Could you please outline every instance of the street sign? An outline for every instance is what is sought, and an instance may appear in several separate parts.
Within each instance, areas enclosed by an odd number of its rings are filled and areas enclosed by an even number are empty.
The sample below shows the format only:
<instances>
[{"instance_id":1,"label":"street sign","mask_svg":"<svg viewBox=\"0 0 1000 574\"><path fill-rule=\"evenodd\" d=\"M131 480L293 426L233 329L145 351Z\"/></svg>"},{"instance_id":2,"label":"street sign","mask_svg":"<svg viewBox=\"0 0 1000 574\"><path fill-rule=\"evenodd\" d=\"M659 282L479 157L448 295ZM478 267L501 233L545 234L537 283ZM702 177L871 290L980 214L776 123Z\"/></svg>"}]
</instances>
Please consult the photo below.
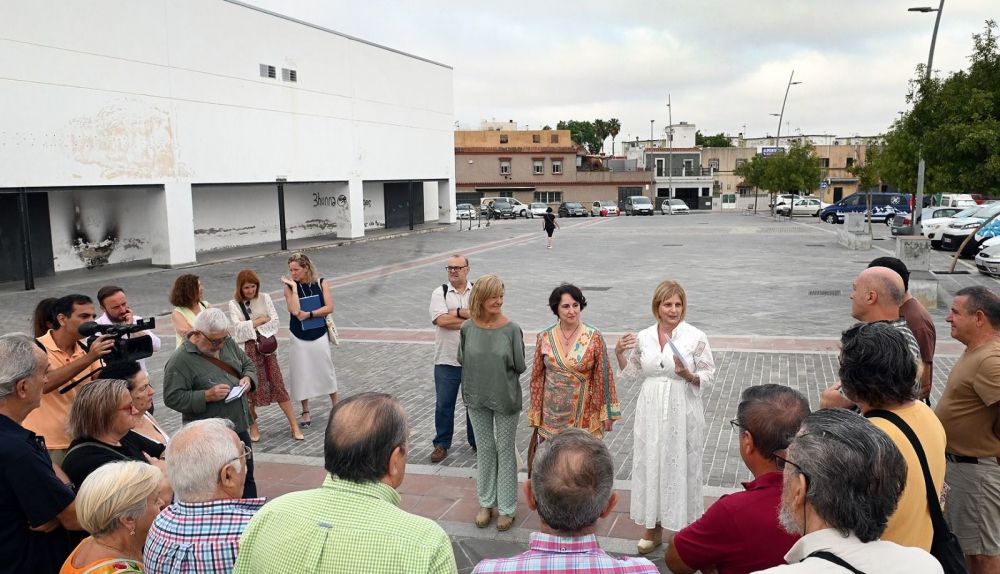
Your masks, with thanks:
<instances>
[{"instance_id":1,"label":"street sign","mask_svg":"<svg viewBox=\"0 0 1000 574\"><path fill-rule=\"evenodd\" d=\"M820 185L820 189L826 189L828 188L828 184L825 182L821 182Z\"/></svg>"},{"instance_id":2,"label":"street sign","mask_svg":"<svg viewBox=\"0 0 1000 574\"><path fill-rule=\"evenodd\" d=\"M783 148L779 147L761 147L761 155L765 156L769 156L777 154L783 152Z\"/></svg>"}]
</instances>

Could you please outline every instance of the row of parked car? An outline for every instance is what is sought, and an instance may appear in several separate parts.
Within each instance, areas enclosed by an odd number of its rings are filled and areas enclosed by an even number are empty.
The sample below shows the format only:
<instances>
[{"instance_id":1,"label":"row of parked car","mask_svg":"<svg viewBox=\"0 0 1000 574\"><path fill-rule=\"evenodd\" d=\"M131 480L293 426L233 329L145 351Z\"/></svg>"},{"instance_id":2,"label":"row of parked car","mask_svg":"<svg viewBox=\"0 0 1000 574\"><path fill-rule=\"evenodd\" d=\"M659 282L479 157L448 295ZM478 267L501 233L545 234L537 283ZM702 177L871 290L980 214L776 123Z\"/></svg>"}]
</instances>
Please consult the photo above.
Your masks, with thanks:
<instances>
[{"instance_id":1,"label":"row of parked car","mask_svg":"<svg viewBox=\"0 0 1000 574\"><path fill-rule=\"evenodd\" d=\"M561 202L556 211L558 217L599 217L624 215L654 215L653 203L646 196L631 196L626 199L621 210L612 200L602 200L594 201L587 207L578 202ZM492 207L495 217L504 218L515 218L520 217L529 218L544 215L549 207L549 204L537 202L525 204L513 198L483 198L478 212L484 218ZM660 206L661 214L686 214L691 211L683 199L664 199ZM471 203L457 204L456 210L458 219L471 219L476 217L476 209Z\"/></svg>"}]
</instances>

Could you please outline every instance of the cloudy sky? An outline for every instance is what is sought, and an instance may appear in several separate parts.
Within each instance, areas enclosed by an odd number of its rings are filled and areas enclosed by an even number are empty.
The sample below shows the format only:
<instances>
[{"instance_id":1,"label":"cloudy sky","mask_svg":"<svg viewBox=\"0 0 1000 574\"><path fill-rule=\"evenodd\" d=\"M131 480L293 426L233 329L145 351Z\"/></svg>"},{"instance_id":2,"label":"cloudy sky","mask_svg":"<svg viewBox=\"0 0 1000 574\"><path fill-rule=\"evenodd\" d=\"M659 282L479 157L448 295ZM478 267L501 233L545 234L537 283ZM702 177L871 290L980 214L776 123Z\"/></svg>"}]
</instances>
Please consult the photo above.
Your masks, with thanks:
<instances>
[{"instance_id":1,"label":"cloudy sky","mask_svg":"<svg viewBox=\"0 0 1000 574\"><path fill-rule=\"evenodd\" d=\"M667 122L667 94L671 97L674 122L693 122L704 133L762 135L774 133L784 93L791 71L802 84L791 87L782 133L868 135L884 131L905 107L906 86L918 63L926 63L935 13L908 13L908 6L936 6L939 0L702 0L698 1L634 0L627 2L576 0L506 0L502 2L425 0L246 0L251 4L449 65L454 68L455 118L462 128L477 128L481 119L511 120L535 129L565 119L619 118L623 126L619 138L649 137L650 120L655 119L658 138ZM942 75L967 67L973 35L983 30L985 19L998 17L996 0L951 0L945 4L935 52L934 70Z\"/></svg>"}]
</instances>

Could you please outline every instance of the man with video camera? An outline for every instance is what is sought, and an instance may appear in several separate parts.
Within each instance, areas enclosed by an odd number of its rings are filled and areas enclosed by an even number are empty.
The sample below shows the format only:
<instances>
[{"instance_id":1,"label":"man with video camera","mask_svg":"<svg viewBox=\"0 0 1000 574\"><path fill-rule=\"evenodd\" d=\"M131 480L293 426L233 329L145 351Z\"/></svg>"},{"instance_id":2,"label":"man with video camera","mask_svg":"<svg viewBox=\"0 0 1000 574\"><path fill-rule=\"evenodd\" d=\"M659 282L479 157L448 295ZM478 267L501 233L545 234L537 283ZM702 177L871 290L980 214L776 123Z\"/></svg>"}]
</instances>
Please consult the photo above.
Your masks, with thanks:
<instances>
[{"instance_id":1,"label":"man with video camera","mask_svg":"<svg viewBox=\"0 0 1000 574\"><path fill-rule=\"evenodd\" d=\"M80 384L85 384L96 378L102 365L101 358L111 352L115 342L113 338L103 335L95 338L88 348L80 342L84 335L79 331L83 324L95 321L95 309L92 301L87 295L73 294L59 298L52 308L53 322L59 326L35 340L49 357L49 366L39 408L31 412L24 421L23 426L38 435L43 436L51 458L56 464L60 464L71 442L66 429L69 410Z\"/></svg>"},{"instance_id":2,"label":"man with video camera","mask_svg":"<svg viewBox=\"0 0 1000 574\"><path fill-rule=\"evenodd\" d=\"M97 293L98 304L104 313L95 320L99 325L132 326L142 323L142 317L133 314L124 291L120 286L106 285L99 289ZM159 351L161 347L161 339L151 330L147 330L123 336L126 338L150 336L153 352ZM139 359L138 362L144 373L148 373L144 359Z\"/></svg>"}]
</instances>

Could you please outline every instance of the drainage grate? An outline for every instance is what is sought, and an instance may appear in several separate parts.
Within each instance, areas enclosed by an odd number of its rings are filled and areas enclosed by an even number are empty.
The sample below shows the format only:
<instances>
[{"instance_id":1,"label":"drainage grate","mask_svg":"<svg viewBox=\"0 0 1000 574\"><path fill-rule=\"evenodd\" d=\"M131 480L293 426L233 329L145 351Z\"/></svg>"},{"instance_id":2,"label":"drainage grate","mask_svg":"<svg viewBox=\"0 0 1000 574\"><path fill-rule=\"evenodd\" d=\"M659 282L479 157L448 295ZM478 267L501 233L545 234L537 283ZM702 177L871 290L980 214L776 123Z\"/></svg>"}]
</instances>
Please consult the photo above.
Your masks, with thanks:
<instances>
[{"instance_id":1,"label":"drainage grate","mask_svg":"<svg viewBox=\"0 0 1000 574\"><path fill-rule=\"evenodd\" d=\"M684 245L682 244L664 244L661 246L666 247L681 247Z\"/></svg>"},{"instance_id":2,"label":"drainage grate","mask_svg":"<svg viewBox=\"0 0 1000 574\"><path fill-rule=\"evenodd\" d=\"M578 288L584 291L609 291L612 287L596 286L581 286Z\"/></svg>"},{"instance_id":3,"label":"drainage grate","mask_svg":"<svg viewBox=\"0 0 1000 574\"><path fill-rule=\"evenodd\" d=\"M827 245L825 244L818 244L812 243L808 243L804 245L807 247L824 247Z\"/></svg>"},{"instance_id":4,"label":"drainage grate","mask_svg":"<svg viewBox=\"0 0 1000 574\"><path fill-rule=\"evenodd\" d=\"M841 290L816 290L812 291L809 291L808 296L841 296Z\"/></svg>"}]
</instances>

